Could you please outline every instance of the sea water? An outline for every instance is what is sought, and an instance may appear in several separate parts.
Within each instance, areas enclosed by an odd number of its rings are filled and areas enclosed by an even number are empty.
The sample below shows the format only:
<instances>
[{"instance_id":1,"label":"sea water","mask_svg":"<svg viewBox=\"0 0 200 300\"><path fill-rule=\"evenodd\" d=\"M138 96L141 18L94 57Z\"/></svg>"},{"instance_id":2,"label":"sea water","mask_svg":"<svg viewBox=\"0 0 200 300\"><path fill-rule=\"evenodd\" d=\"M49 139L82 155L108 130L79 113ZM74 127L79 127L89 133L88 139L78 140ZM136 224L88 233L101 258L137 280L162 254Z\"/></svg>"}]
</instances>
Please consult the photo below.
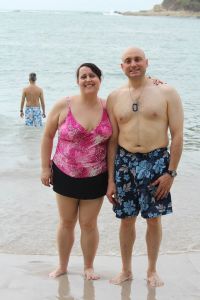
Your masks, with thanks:
<instances>
[{"instance_id":1,"label":"sea water","mask_svg":"<svg viewBox=\"0 0 200 300\"><path fill-rule=\"evenodd\" d=\"M173 196L174 214L163 218L164 237L161 249L162 253L190 251L200 251L199 230L199 214L200 210L199 197L200 189L198 179L200 172L200 155L199 151L200 141L200 57L200 20L196 18L125 16L114 14L83 12L51 11L0 11L0 153L1 157L0 174L1 183L0 206L1 221L0 234L0 252L32 254L56 254L55 235L57 220L56 205L53 192L40 184L40 141L43 129L25 128L24 121L20 119L19 114L22 88L28 84L28 74L36 71L38 79L37 84L43 88L45 98L47 114L55 102L64 96L78 93L75 74L76 69L82 62L92 62L98 65L102 70L104 75L100 93L101 98L105 98L114 89L124 84L126 80L120 67L120 59L122 51L127 47L135 45L144 49L149 60L148 74L165 82L175 87L181 96L185 112L184 147L183 155L173 189ZM118 232L119 220L115 220L110 203L105 200L99 219L100 243L98 254L119 255ZM145 232L145 221L139 218L137 225L138 234L135 250L135 254L143 254L146 250L144 238ZM73 250L73 254L81 254L78 238L80 233L77 225L77 238Z\"/></svg>"}]
</instances>

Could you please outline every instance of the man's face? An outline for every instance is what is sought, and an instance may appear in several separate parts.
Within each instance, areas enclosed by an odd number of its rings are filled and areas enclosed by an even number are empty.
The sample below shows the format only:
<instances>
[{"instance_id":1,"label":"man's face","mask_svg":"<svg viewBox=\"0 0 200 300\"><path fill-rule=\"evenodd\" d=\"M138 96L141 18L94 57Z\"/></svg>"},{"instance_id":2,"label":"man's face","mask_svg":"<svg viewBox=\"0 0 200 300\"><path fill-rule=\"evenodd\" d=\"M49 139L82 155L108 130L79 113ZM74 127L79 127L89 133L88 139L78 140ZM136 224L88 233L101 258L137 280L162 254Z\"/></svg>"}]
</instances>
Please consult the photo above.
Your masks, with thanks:
<instances>
[{"instance_id":1,"label":"man's face","mask_svg":"<svg viewBox=\"0 0 200 300\"><path fill-rule=\"evenodd\" d=\"M146 59L144 54L142 50L132 48L134 49L130 49L125 52L122 57L122 61L121 65L122 69L125 74L129 79L140 78L144 76L146 72L146 70L148 66L148 60Z\"/></svg>"}]
</instances>

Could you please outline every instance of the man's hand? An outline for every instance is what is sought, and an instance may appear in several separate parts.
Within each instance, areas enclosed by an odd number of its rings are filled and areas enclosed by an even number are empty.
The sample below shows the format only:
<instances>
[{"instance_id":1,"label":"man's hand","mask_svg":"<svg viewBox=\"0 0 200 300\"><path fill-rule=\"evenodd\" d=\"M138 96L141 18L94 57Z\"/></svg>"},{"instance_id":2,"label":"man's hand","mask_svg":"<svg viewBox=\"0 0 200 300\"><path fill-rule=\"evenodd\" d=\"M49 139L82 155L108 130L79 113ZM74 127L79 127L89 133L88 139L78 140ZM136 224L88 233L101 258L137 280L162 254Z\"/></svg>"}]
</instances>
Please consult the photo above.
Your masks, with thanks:
<instances>
[{"instance_id":1,"label":"man's hand","mask_svg":"<svg viewBox=\"0 0 200 300\"><path fill-rule=\"evenodd\" d=\"M110 183L109 182L106 195L108 199L113 205L117 203L116 196L116 186L114 182Z\"/></svg>"},{"instance_id":2,"label":"man's hand","mask_svg":"<svg viewBox=\"0 0 200 300\"><path fill-rule=\"evenodd\" d=\"M157 189L155 193L155 197L158 201L159 200L167 196L170 190L173 183L174 179L173 177L166 173L165 174L161 176L150 185L157 186Z\"/></svg>"}]
</instances>

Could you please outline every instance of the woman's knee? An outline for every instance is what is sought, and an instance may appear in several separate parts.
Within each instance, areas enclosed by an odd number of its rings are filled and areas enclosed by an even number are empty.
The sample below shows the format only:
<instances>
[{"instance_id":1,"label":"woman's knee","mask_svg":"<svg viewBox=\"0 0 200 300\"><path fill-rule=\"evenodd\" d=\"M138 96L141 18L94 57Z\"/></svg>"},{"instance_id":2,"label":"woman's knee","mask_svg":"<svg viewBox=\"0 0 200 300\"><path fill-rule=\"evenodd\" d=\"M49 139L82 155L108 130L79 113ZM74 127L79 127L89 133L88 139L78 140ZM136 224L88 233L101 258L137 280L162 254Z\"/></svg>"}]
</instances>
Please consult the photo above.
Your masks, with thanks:
<instances>
[{"instance_id":1,"label":"woman's knee","mask_svg":"<svg viewBox=\"0 0 200 300\"><path fill-rule=\"evenodd\" d=\"M97 226L97 221L95 220L79 220L79 222L81 230L87 231L91 231L96 230Z\"/></svg>"},{"instance_id":2,"label":"woman's knee","mask_svg":"<svg viewBox=\"0 0 200 300\"><path fill-rule=\"evenodd\" d=\"M65 229L69 229L67 230L73 229L74 229L74 228L76 224L76 219L70 220L64 219L60 219L60 220L59 224L60 228Z\"/></svg>"}]
</instances>

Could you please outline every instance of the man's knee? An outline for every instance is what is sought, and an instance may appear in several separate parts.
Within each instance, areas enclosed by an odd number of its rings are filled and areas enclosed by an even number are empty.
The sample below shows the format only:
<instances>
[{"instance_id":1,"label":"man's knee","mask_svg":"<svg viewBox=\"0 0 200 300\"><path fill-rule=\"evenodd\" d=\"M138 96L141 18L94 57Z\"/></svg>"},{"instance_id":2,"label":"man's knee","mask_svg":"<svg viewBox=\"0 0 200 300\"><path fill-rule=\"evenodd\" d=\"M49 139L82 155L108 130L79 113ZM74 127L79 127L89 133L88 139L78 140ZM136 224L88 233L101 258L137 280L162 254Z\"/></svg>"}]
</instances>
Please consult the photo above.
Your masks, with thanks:
<instances>
[{"instance_id":1,"label":"man's knee","mask_svg":"<svg viewBox=\"0 0 200 300\"><path fill-rule=\"evenodd\" d=\"M136 221L136 217L130 217L132 218L126 217L128 218L121 219L121 227L126 228L130 228L131 226L131 229L134 225Z\"/></svg>"},{"instance_id":2,"label":"man's knee","mask_svg":"<svg viewBox=\"0 0 200 300\"><path fill-rule=\"evenodd\" d=\"M157 217L153 218L147 219L147 226L150 227L156 227L161 225L161 217Z\"/></svg>"}]
</instances>

